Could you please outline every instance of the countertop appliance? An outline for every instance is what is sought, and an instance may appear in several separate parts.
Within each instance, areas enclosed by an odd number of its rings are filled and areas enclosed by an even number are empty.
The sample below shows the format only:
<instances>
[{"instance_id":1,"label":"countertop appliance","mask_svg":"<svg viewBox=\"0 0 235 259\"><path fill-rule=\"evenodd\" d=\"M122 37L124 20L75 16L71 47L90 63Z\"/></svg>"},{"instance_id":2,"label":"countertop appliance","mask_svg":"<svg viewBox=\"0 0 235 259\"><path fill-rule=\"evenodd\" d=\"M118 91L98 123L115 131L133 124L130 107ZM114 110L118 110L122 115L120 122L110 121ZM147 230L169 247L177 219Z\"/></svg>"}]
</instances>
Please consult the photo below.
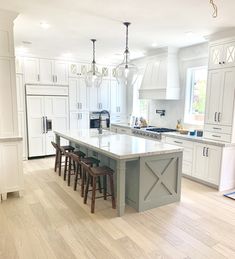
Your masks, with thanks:
<instances>
[{"instance_id":1,"label":"countertop appliance","mask_svg":"<svg viewBox=\"0 0 235 259\"><path fill-rule=\"evenodd\" d=\"M152 126L148 126L150 127L142 128L133 128L132 130L132 134L140 136L147 137L159 140L162 138L161 133L168 132L176 132L176 130L175 129L165 128L159 128Z\"/></svg>"}]
</instances>

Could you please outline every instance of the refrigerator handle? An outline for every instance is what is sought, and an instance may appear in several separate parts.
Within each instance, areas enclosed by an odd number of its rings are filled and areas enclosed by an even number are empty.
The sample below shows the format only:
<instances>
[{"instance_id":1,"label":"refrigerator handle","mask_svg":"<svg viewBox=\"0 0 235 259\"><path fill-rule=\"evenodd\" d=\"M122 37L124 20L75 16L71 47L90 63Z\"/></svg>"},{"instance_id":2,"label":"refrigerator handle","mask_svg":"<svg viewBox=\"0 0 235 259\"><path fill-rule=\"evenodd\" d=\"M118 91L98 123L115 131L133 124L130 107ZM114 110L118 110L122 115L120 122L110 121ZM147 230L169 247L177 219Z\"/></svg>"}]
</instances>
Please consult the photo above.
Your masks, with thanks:
<instances>
[{"instance_id":1,"label":"refrigerator handle","mask_svg":"<svg viewBox=\"0 0 235 259\"><path fill-rule=\"evenodd\" d=\"M48 133L48 125L47 116L45 116L45 133Z\"/></svg>"},{"instance_id":2,"label":"refrigerator handle","mask_svg":"<svg viewBox=\"0 0 235 259\"><path fill-rule=\"evenodd\" d=\"M45 119L43 115L42 119L43 123L43 132L41 133L45 134Z\"/></svg>"}]
</instances>

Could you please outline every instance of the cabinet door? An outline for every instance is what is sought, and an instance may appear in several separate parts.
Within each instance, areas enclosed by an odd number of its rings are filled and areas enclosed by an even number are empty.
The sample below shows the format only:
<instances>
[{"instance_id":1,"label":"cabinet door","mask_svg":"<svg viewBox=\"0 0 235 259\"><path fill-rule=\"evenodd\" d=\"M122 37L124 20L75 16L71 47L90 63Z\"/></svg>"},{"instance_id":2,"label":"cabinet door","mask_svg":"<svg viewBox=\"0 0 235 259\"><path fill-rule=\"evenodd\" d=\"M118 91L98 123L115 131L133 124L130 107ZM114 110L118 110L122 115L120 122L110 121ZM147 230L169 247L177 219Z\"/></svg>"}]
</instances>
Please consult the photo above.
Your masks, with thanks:
<instances>
[{"instance_id":1,"label":"cabinet door","mask_svg":"<svg viewBox=\"0 0 235 259\"><path fill-rule=\"evenodd\" d=\"M212 69L221 68L223 64L224 52L224 47L223 45L220 45L216 46L210 47L209 52L209 69Z\"/></svg>"},{"instance_id":2,"label":"cabinet door","mask_svg":"<svg viewBox=\"0 0 235 259\"><path fill-rule=\"evenodd\" d=\"M78 102L78 108L81 110L87 110L87 89L84 78L81 78L80 76L79 80L77 96Z\"/></svg>"},{"instance_id":3,"label":"cabinet door","mask_svg":"<svg viewBox=\"0 0 235 259\"><path fill-rule=\"evenodd\" d=\"M87 112L82 112L84 113L79 113L78 128L79 129L88 129L89 127L89 113Z\"/></svg>"},{"instance_id":4,"label":"cabinet door","mask_svg":"<svg viewBox=\"0 0 235 259\"><path fill-rule=\"evenodd\" d=\"M19 57L16 57L15 60L15 65L16 73L21 74L23 74L23 67L24 59Z\"/></svg>"},{"instance_id":5,"label":"cabinet door","mask_svg":"<svg viewBox=\"0 0 235 259\"><path fill-rule=\"evenodd\" d=\"M27 109L28 131L28 137L29 157L42 156L46 155L45 154L45 122L43 118L44 118L44 97L42 96L28 96L27 99Z\"/></svg>"},{"instance_id":6,"label":"cabinet door","mask_svg":"<svg viewBox=\"0 0 235 259\"><path fill-rule=\"evenodd\" d=\"M217 70L213 70L209 71L208 75L207 92L206 97L207 95L206 103L205 122L205 123L212 124L218 124L218 116L221 96L221 86L223 75L223 70L219 69Z\"/></svg>"},{"instance_id":7,"label":"cabinet door","mask_svg":"<svg viewBox=\"0 0 235 259\"><path fill-rule=\"evenodd\" d=\"M235 86L235 67L230 67L232 68L227 68L223 70L223 75L221 89L220 95L221 99L218 117L218 120L221 125L228 126L232 126L233 121L234 107Z\"/></svg>"},{"instance_id":8,"label":"cabinet door","mask_svg":"<svg viewBox=\"0 0 235 259\"><path fill-rule=\"evenodd\" d=\"M126 86L121 84L118 84L117 87L117 112L120 113L126 113Z\"/></svg>"},{"instance_id":9,"label":"cabinet door","mask_svg":"<svg viewBox=\"0 0 235 259\"><path fill-rule=\"evenodd\" d=\"M54 83L53 70L53 65L54 61L52 60L44 59L40 59L39 63L40 69L40 83L45 84L52 84Z\"/></svg>"},{"instance_id":10,"label":"cabinet door","mask_svg":"<svg viewBox=\"0 0 235 259\"><path fill-rule=\"evenodd\" d=\"M231 42L233 43L226 44L224 45L224 49L223 66L225 66L230 67L235 65L235 42Z\"/></svg>"},{"instance_id":11,"label":"cabinet door","mask_svg":"<svg viewBox=\"0 0 235 259\"><path fill-rule=\"evenodd\" d=\"M25 113L21 111L19 112L18 113L18 122L19 132L19 136L22 136L23 140L22 142L23 152L23 160L26 160L27 158L27 133L26 126Z\"/></svg>"},{"instance_id":12,"label":"cabinet door","mask_svg":"<svg viewBox=\"0 0 235 259\"><path fill-rule=\"evenodd\" d=\"M117 107L118 105L117 100L118 100L117 96L118 88L118 84L116 80L117 79L113 79L112 81L111 79L110 92L110 108L111 114L117 113Z\"/></svg>"},{"instance_id":13,"label":"cabinet door","mask_svg":"<svg viewBox=\"0 0 235 259\"><path fill-rule=\"evenodd\" d=\"M25 83L32 83L30 84L40 83L39 66L39 60L35 58L26 58L24 59L25 79Z\"/></svg>"},{"instance_id":14,"label":"cabinet door","mask_svg":"<svg viewBox=\"0 0 235 259\"><path fill-rule=\"evenodd\" d=\"M109 106L110 100L109 102L110 92L110 80L106 79L103 79L101 86L98 89L98 97L99 109L105 110L109 110L110 108L110 104Z\"/></svg>"},{"instance_id":15,"label":"cabinet door","mask_svg":"<svg viewBox=\"0 0 235 259\"><path fill-rule=\"evenodd\" d=\"M60 85L68 85L68 64L66 62L62 61L55 61L54 66L55 83L55 84Z\"/></svg>"},{"instance_id":16,"label":"cabinet door","mask_svg":"<svg viewBox=\"0 0 235 259\"><path fill-rule=\"evenodd\" d=\"M69 97L70 111L74 111L78 110L79 106L77 98L78 95L77 90L78 92L79 83L79 79L75 78L70 78L69 81Z\"/></svg>"},{"instance_id":17,"label":"cabinet door","mask_svg":"<svg viewBox=\"0 0 235 259\"><path fill-rule=\"evenodd\" d=\"M206 150L206 146L202 144L196 143L194 145L194 154L193 165L193 169L192 176L199 179L204 180L206 180L206 173L207 163Z\"/></svg>"},{"instance_id":18,"label":"cabinet door","mask_svg":"<svg viewBox=\"0 0 235 259\"><path fill-rule=\"evenodd\" d=\"M79 113L77 112L70 112L70 130L74 130L78 129L78 127Z\"/></svg>"},{"instance_id":19,"label":"cabinet door","mask_svg":"<svg viewBox=\"0 0 235 259\"><path fill-rule=\"evenodd\" d=\"M87 88L88 90L89 106L89 108L90 111L95 111L99 110L98 99L98 88L96 87L91 87Z\"/></svg>"},{"instance_id":20,"label":"cabinet door","mask_svg":"<svg viewBox=\"0 0 235 259\"><path fill-rule=\"evenodd\" d=\"M206 179L205 180L210 183L217 185L219 185L220 174L221 158L221 152L222 154L221 148L215 146L209 145L207 145L206 155L207 157L206 177Z\"/></svg>"},{"instance_id":21,"label":"cabinet door","mask_svg":"<svg viewBox=\"0 0 235 259\"><path fill-rule=\"evenodd\" d=\"M80 73L81 75L79 68L79 64L77 63L70 63L69 66L69 77L79 77Z\"/></svg>"}]
</instances>

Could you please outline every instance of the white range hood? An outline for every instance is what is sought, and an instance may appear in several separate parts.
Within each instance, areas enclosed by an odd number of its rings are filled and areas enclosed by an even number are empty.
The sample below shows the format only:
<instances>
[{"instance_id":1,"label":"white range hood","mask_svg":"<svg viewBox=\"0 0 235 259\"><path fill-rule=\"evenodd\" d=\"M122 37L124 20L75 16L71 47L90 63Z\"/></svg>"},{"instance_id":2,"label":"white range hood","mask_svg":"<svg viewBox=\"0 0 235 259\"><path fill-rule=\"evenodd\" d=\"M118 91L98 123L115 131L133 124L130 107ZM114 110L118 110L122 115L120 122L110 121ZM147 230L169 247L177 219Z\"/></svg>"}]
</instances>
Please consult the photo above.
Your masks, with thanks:
<instances>
[{"instance_id":1,"label":"white range hood","mask_svg":"<svg viewBox=\"0 0 235 259\"><path fill-rule=\"evenodd\" d=\"M165 52L162 53L150 58L147 62L141 85L139 91L139 99L165 100L175 100L179 99L180 95L179 78L179 74L177 53L177 49L167 48Z\"/></svg>"}]
</instances>

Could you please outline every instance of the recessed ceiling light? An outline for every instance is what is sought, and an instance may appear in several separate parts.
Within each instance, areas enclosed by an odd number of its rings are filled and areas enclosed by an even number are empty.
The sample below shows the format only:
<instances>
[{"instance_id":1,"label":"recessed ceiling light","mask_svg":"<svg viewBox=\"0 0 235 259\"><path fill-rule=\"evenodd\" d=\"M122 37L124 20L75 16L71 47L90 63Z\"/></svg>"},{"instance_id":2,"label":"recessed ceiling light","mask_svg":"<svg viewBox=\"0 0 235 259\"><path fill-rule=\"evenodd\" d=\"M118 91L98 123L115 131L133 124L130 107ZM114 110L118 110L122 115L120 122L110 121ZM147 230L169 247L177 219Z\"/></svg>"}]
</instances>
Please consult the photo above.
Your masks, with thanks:
<instances>
[{"instance_id":1,"label":"recessed ceiling light","mask_svg":"<svg viewBox=\"0 0 235 259\"><path fill-rule=\"evenodd\" d=\"M155 42L150 45L153 47L157 47L159 45Z\"/></svg>"},{"instance_id":2,"label":"recessed ceiling light","mask_svg":"<svg viewBox=\"0 0 235 259\"><path fill-rule=\"evenodd\" d=\"M50 28L50 25L46 22L41 22L40 24L41 28L46 29Z\"/></svg>"}]
</instances>

